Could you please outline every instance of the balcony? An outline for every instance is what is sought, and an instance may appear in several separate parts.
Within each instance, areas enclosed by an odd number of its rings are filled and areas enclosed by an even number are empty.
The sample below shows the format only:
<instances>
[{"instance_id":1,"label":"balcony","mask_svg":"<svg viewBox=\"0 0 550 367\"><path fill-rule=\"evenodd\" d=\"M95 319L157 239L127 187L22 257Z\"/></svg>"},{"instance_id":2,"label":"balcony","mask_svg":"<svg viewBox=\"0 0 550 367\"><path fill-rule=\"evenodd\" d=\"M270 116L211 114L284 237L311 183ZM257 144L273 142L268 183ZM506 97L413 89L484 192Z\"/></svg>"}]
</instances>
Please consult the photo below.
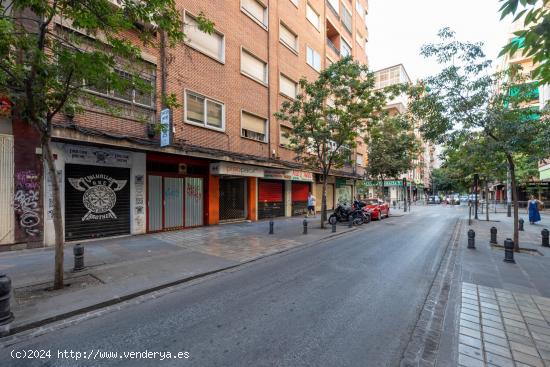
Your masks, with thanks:
<instances>
[{"instance_id":1,"label":"balcony","mask_svg":"<svg viewBox=\"0 0 550 367\"><path fill-rule=\"evenodd\" d=\"M333 50L333 51L336 55L340 56L340 51L338 49L331 40L331 39L327 37L327 44L329 47L329 48Z\"/></svg>"}]
</instances>

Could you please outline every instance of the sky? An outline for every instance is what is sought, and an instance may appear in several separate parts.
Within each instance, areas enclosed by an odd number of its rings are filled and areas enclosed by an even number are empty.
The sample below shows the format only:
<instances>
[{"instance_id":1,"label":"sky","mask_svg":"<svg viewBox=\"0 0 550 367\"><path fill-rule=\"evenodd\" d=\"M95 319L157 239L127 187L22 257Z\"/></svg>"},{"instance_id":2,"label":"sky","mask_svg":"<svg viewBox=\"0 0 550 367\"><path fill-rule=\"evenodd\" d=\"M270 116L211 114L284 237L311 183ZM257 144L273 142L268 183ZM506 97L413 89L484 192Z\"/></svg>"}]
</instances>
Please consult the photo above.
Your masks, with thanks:
<instances>
[{"instance_id":1,"label":"sky","mask_svg":"<svg viewBox=\"0 0 550 367\"><path fill-rule=\"evenodd\" d=\"M498 11L500 6L498 0L369 0L369 14L367 20L369 31L369 39L367 50L371 69L376 70L402 63L407 71L410 78L414 80L435 74L440 69L435 61L420 56L420 49L423 44L437 41L437 33L439 29L447 26L455 31L459 40L475 42L482 41L485 45L484 49L489 59L496 60L499 53L507 38L510 27L511 17L505 18L501 23Z\"/></svg>"}]
</instances>

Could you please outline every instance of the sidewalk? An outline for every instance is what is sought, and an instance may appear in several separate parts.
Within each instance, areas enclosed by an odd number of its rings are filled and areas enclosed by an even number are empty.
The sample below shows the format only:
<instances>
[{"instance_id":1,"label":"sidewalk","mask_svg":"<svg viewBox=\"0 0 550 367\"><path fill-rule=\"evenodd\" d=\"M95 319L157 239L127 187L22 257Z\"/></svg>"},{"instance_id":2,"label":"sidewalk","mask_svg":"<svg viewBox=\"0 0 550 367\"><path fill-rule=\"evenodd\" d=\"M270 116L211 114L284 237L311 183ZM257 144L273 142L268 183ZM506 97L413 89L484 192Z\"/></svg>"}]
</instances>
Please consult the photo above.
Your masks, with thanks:
<instances>
[{"instance_id":1,"label":"sidewalk","mask_svg":"<svg viewBox=\"0 0 550 367\"><path fill-rule=\"evenodd\" d=\"M498 233L498 244L502 246L505 239L513 237L512 222L513 218L508 218L505 213L490 213L490 221L474 220L469 227L467 217L461 234L454 273L459 275L452 281L449 303L446 310L443 330L438 357L437 366L550 366L550 248L541 247L541 229L546 228L550 229L550 215L546 213L541 214L543 220L536 225L530 225L526 214L520 213L520 217L525 220L524 231L520 232L520 247L534 249L538 251L525 251L514 254L516 264L504 263L504 249L489 245L491 227L496 226ZM467 232L470 228L475 231L476 250L467 249ZM478 216L485 219L485 214Z\"/></svg>"},{"instance_id":2,"label":"sidewalk","mask_svg":"<svg viewBox=\"0 0 550 367\"><path fill-rule=\"evenodd\" d=\"M14 292L11 305L15 319L11 326L12 332L18 331L115 303L191 279L233 267L269 255L343 234L356 229L343 224L338 224L336 233L332 233L330 227L321 230L318 216L308 219L308 235L303 234L303 217L276 219L273 236L268 234L269 222L238 223L145 235L131 236L84 242L86 270L73 274L72 245L67 245L65 251L65 274L68 287L59 291L46 291L53 281L54 252L52 248L27 250L0 253L0 271L10 275Z\"/></svg>"}]
</instances>

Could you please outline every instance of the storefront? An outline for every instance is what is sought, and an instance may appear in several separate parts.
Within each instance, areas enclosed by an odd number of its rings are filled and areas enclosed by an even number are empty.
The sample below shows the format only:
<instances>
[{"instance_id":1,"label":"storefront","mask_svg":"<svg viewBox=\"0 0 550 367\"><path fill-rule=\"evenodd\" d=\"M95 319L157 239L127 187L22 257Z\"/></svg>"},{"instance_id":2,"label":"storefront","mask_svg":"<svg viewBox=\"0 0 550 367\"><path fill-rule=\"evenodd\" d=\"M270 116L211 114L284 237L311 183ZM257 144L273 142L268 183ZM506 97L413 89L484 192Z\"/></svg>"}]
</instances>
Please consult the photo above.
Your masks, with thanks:
<instances>
[{"instance_id":1,"label":"storefront","mask_svg":"<svg viewBox=\"0 0 550 367\"><path fill-rule=\"evenodd\" d=\"M263 179L258 179L258 219L263 219L268 218L285 216L285 203L284 182L283 180Z\"/></svg>"},{"instance_id":2,"label":"storefront","mask_svg":"<svg viewBox=\"0 0 550 367\"><path fill-rule=\"evenodd\" d=\"M292 182L291 188L292 192L291 199L292 197L292 216L295 216L307 214L307 205L308 195L311 189L309 183L299 182Z\"/></svg>"},{"instance_id":3,"label":"storefront","mask_svg":"<svg viewBox=\"0 0 550 367\"><path fill-rule=\"evenodd\" d=\"M240 177L225 176L219 178L219 221L227 221L242 220L247 218L247 179Z\"/></svg>"},{"instance_id":4,"label":"storefront","mask_svg":"<svg viewBox=\"0 0 550 367\"><path fill-rule=\"evenodd\" d=\"M61 193L62 212L64 220L65 240L70 241L142 233L145 229L145 154L102 147L55 143L53 149ZM52 183L49 176L45 180L45 196L44 200L45 216L45 245L54 244Z\"/></svg>"},{"instance_id":5,"label":"storefront","mask_svg":"<svg viewBox=\"0 0 550 367\"><path fill-rule=\"evenodd\" d=\"M204 224L205 209L205 180L208 170L208 162L188 157L150 153L147 157L147 182L148 186L147 195L147 232L155 232L201 226Z\"/></svg>"},{"instance_id":6,"label":"storefront","mask_svg":"<svg viewBox=\"0 0 550 367\"><path fill-rule=\"evenodd\" d=\"M335 196L335 191L334 187L335 181L335 176L329 176L327 180L326 189L326 204L327 210L334 210ZM318 175L317 179L317 183L315 185L316 207L316 211L320 212L322 208L322 197L323 189L322 176Z\"/></svg>"}]
</instances>

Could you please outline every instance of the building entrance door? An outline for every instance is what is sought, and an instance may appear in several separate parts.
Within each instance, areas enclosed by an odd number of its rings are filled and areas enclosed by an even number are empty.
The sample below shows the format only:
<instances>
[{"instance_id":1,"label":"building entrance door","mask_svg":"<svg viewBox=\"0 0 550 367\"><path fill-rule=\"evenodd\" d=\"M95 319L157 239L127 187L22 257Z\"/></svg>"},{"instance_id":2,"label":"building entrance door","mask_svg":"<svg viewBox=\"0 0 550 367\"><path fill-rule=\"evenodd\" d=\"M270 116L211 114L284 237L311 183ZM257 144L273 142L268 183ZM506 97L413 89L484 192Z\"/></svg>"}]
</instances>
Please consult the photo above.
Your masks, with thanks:
<instances>
[{"instance_id":1,"label":"building entrance door","mask_svg":"<svg viewBox=\"0 0 550 367\"><path fill-rule=\"evenodd\" d=\"M220 202L219 206L220 214L220 221L245 219L247 215L246 210L246 179L242 178L229 178L222 177L219 182Z\"/></svg>"}]
</instances>

